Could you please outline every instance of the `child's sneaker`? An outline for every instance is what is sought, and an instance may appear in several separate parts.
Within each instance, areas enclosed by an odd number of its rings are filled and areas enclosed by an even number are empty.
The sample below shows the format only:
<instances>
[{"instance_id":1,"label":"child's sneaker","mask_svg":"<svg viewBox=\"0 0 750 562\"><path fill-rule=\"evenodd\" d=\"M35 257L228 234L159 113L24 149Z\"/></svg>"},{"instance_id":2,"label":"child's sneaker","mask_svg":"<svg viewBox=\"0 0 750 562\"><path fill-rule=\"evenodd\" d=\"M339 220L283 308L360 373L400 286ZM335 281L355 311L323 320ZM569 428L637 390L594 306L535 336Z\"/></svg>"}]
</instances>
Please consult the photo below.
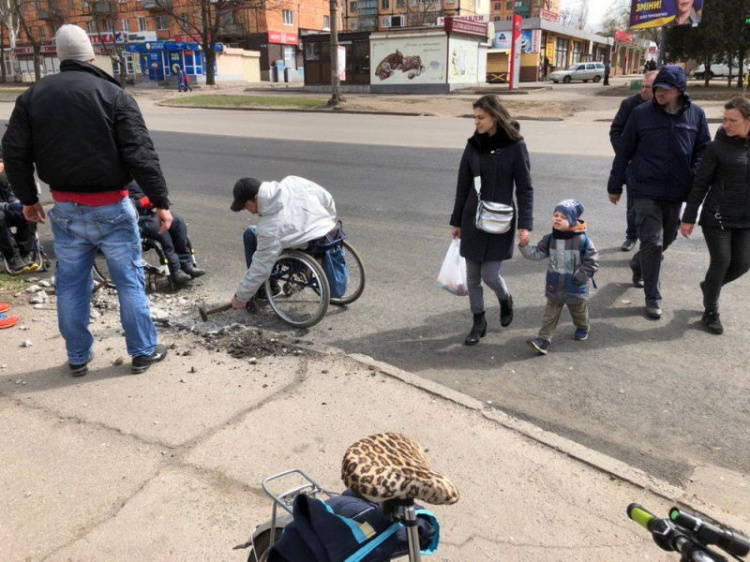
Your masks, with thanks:
<instances>
[{"instance_id":1,"label":"child's sneaker","mask_svg":"<svg viewBox=\"0 0 750 562\"><path fill-rule=\"evenodd\" d=\"M13 316L7 316L4 314L0 314L0 329L9 328L16 325L20 321L19 317Z\"/></svg>"},{"instance_id":2,"label":"child's sneaker","mask_svg":"<svg viewBox=\"0 0 750 562\"><path fill-rule=\"evenodd\" d=\"M0 313L3 313L7 311L11 308L11 305L8 303L0 303Z\"/></svg>"},{"instance_id":3,"label":"child's sneaker","mask_svg":"<svg viewBox=\"0 0 750 562\"><path fill-rule=\"evenodd\" d=\"M578 327L577 328L574 334L574 339L577 341L583 341L587 339L588 337L588 328Z\"/></svg>"},{"instance_id":4,"label":"child's sneaker","mask_svg":"<svg viewBox=\"0 0 750 562\"><path fill-rule=\"evenodd\" d=\"M546 355L551 345L549 341L541 338L536 338L527 340L527 344L534 349L541 355Z\"/></svg>"}]
</instances>

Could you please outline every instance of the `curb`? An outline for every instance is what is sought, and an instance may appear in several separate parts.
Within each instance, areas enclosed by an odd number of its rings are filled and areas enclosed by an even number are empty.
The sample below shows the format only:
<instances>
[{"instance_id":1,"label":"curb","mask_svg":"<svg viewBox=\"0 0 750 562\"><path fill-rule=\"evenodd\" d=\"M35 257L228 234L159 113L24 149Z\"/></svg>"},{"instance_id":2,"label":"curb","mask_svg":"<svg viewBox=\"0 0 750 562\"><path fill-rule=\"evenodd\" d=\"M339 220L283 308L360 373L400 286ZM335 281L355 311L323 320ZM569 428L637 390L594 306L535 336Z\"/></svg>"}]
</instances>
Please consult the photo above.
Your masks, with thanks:
<instances>
[{"instance_id":1,"label":"curb","mask_svg":"<svg viewBox=\"0 0 750 562\"><path fill-rule=\"evenodd\" d=\"M357 353L349 353L334 347L316 343L317 350L306 349L307 351L324 355L342 356L368 368L373 369L438 398L451 402L475 412L509 430L525 437L541 445L555 450L602 473L630 484L671 502L678 506L689 509L696 514L738 529L739 520L745 523L744 517L724 511L718 507L708 504L696 496L688 497L686 490L655 477L642 470L556 434L545 430L531 423L516 418L495 407L489 407L479 400L366 355Z\"/></svg>"},{"instance_id":2,"label":"curb","mask_svg":"<svg viewBox=\"0 0 750 562\"><path fill-rule=\"evenodd\" d=\"M337 110L329 109L307 109L285 108L265 108L243 107L208 107L193 105L174 105L163 102L157 102L155 105L162 107L194 109L230 111L274 112L303 113L339 114L356 115L379 115L396 116L419 117L434 117L437 115L429 113L407 112L390 112L346 110L342 109Z\"/></svg>"}]
</instances>

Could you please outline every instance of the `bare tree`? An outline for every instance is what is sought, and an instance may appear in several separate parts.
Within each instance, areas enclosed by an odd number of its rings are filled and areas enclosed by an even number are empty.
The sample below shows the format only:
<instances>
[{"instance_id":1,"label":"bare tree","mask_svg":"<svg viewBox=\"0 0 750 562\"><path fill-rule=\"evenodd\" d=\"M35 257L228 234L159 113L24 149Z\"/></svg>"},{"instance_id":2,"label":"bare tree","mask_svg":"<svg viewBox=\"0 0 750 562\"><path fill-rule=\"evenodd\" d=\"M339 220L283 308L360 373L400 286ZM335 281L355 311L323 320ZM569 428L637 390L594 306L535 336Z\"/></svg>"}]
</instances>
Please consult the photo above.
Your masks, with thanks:
<instances>
[{"instance_id":1,"label":"bare tree","mask_svg":"<svg viewBox=\"0 0 750 562\"><path fill-rule=\"evenodd\" d=\"M579 0L576 4L562 9L560 14L561 22L564 26L579 29L583 29L587 27L590 13L590 0Z\"/></svg>"},{"instance_id":2,"label":"bare tree","mask_svg":"<svg viewBox=\"0 0 750 562\"><path fill-rule=\"evenodd\" d=\"M29 9L30 5L29 2L23 2L20 0L13 0L15 9L21 28L27 37L33 48L33 55L35 79L38 82L41 78L42 57L41 52L41 41L37 39L29 25Z\"/></svg>"},{"instance_id":3,"label":"bare tree","mask_svg":"<svg viewBox=\"0 0 750 562\"><path fill-rule=\"evenodd\" d=\"M21 78L21 70L20 63L15 53L18 41L20 29L20 20L17 10L15 0L0 0L0 20L2 20L3 28L7 32L8 42L10 49L14 80L19 82ZM6 43L3 41L2 46Z\"/></svg>"},{"instance_id":4,"label":"bare tree","mask_svg":"<svg viewBox=\"0 0 750 562\"><path fill-rule=\"evenodd\" d=\"M406 11L406 25L409 27L422 27L436 24L437 20L442 14L442 0L410 0L404 0Z\"/></svg>"},{"instance_id":5,"label":"bare tree","mask_svg":"<svg viewBox=\"0 0 750 562\"><path fill-rule=\"evenodd\" d=\"M330 24L330 50L331 72L331 85L332 95L327 105L335 109L340 107L341 103L345 101L341 93L341 89L340 78L338 72L339 60L338 45L339 47L338 34L339 0L330 0L330 10L329 14Z\"/></svg>"},{"instance_id":6,"label":"bare tree","mask_svg":"<svg viewBox=\"0 0 750 562\"><path fill-rule=\"evenodd\" d=\"M119 68L118 76L120 83L124 85L123 70L126 66L125 53L125 42L117 44L116 32L120 22L120 4L118 0L98 0L90 4L90 11L92 26L106 55L118 62Z\"/></svg>"},{"instance_id":7,"label":"bare tree","mask_svg":"<svg viewBox=\"0 0 750 562\"><path fill-rule=\"evenodd\" d=\"M206 85L215 85L216 44L222 29L229 23L235 20L234 14L240 11L258 9L256 10L272 9L281 5L282 0L144 0L144 7L152 6L172 17L185 34L199 38L206 60Z\"/></svg>"}]
</instances>

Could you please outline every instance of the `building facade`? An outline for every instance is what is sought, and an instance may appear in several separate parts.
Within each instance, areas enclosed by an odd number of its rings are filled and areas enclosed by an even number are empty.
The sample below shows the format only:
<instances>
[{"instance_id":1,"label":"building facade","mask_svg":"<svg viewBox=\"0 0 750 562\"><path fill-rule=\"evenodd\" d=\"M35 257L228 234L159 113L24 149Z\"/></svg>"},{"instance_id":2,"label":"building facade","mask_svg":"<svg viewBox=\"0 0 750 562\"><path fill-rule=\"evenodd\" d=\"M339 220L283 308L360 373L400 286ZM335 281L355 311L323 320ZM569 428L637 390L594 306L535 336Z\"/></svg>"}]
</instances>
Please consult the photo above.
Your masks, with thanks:
<instances>
[{"instance_id":1,"label":"building facade","mask_svg":"<svg viewBox=\"0 0 750 562\"><path fill-rule=\"evenodd\" d=\"M551 15L558 16L560 12L560 0L492 0L491 5L491 20L495 22L502 22L511 21L514 14L519 15L524 19L535 18L542 18L551 19Z\"/></svg>"},{"instance_id":2,"label":"building facade","mask_svg":"<svg viewBox=\"0 0 750 562\"><path fill-rule=\"evenodd\" d=\"M449 16L483 16L489 21L491 0L344 0L342 7L343 26L346 31L359 32L383 32L405 28L439 27L443 25L442 19Z\"/></svg>"},{"instance_id":3,"label":"building facade","mask_svg":"<svg viewBox=\"0 0 750 562\"><path fill-rule=\"evenodd\" d=\"M199 32L190 23L200 16L200 2L192 0L34 0L25 6L25 15L34 38L42 44L42 51L45 56L44 72L55 72L58 65L54 56L54 34L61 25L68 23L79 25L87 31L98 52L126 60L122 75L145 76L152 80L163 81L173 74L174 65L179 64L185 72L199 77L205 73L205 56L201 53ZM261 50L261 71L265 79L271 75L271 67L282 60L287 68L296 69L301 57L299 37L301 33L327 31L330 27L329 14L330 0L281 0L269 3L258 0L242 2L226 2L226 9L222 11L218 41L231 47ZM22 31L18 43L19 58L24 64L24 70L33 69L31 41ZM173 16L166 8L171 8L177 17Z\"/></svg>"}]
</instances>

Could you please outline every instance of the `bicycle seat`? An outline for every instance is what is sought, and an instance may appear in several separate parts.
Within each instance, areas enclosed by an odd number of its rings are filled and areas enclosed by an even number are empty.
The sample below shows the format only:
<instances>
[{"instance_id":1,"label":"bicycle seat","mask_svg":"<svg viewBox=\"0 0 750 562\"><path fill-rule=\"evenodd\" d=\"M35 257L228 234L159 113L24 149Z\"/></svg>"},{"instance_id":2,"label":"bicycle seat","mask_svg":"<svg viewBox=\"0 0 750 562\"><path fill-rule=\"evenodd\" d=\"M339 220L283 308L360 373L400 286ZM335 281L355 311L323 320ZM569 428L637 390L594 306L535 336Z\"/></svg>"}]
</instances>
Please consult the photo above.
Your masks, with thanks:
<instances>
[{"instance_id":1,"label":"bicycle seat","mask_svg":"<svg viewBox=\"0 0 750 562\"><path fill-rule=\"evenodd\" d=\"M455 486L444 476L432 469L423 449L417 442L400 434L386 433L371 436L356 442L347 449L342 466L342 479L348 488L369 500L378 503L394 500L418 499L424 502L435 505L456 503L459 498L459 493Z\"/></svg>"}]
</instances>

